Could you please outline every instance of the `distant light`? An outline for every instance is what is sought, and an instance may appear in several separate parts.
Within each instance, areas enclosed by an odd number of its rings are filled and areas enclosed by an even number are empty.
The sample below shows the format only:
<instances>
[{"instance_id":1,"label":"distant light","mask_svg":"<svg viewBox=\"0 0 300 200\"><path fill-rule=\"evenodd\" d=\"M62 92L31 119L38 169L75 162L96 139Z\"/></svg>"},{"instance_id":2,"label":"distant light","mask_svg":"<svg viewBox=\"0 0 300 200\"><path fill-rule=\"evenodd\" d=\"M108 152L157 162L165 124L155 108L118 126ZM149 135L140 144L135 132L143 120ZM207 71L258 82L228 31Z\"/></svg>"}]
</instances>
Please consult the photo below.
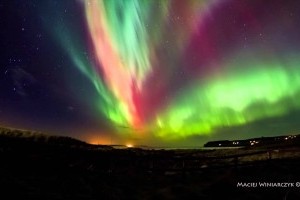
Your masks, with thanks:
<instances>
[{"instance_id":1,"label":"distant light","mask_svg":"<svg viewBox=\"0 0 300 200\"><path fill-rule=\"evenodd\" d=\"M218 145L221 146L221 144Z\"/></svg>"},{"instance_id":2,"label":"distant light","mask_svg":"<svg viewBox=\"0 0 300 200\"><path fill-rule=\"evenodd\" d=\"M126 144L127 149L128 148L132 148L134 146L131 144Z\"/></svg>"},{"instance_id":3,"label":"distant light","mask_svg":"<svg viewBox=\"0 0 300 200\"><path fill-rule=\"evenodd\" d=\"M285 137L285 140L288 140L288 137Z\"/></svg>"}]
</instances>

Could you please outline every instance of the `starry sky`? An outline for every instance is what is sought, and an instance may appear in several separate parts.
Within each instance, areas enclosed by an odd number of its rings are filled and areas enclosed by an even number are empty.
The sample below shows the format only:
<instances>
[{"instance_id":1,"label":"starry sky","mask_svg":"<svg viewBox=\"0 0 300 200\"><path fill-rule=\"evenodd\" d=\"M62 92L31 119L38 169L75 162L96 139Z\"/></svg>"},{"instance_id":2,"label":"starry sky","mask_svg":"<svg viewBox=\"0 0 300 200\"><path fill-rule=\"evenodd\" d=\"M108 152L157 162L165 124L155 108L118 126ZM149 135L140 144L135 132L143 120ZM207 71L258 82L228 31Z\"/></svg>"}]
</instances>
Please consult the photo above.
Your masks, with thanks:
<instances>
[{"instance_id":1,"label":"starry sky","mask_svg":"<svg viewBox=\"0 0 300 200\"><path fill-rule=\"evenodd\" d=\"M279 135L300 134L300 2L292 0L176 0L43 0L11 1L0 1L0 125L42 131L52 134L71 136L91 143L114 144L127 144L159 146L200 146L210 140L233 139Z\"/></svg>"}]
</instances>

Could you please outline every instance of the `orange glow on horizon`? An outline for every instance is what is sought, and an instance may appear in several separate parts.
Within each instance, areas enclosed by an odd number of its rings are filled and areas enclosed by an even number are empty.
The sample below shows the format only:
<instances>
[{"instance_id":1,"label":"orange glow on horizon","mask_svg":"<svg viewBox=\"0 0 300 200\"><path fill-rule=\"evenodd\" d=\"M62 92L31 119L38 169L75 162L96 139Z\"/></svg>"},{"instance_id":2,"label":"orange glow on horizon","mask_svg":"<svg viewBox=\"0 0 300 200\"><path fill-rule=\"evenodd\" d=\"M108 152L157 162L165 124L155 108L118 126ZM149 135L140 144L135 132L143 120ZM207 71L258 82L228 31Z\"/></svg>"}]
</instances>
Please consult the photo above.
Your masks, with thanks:
<instances>
[{"instance_id":1,"label":"orange glow on horizon","mask_svg":"<svg viewBox=\"0 0 300 200\"><path fill-rule=\"evenodd\" d=\"M97 145L112 145L113 143L113 141L111 137L107 136L99 136L99 134L92 134L94 135L90 135L88 138L87 137L85 141L90 144Z\"/></svg>"},{"instance_id":2,"label":"orange glow on horizon","mask_svg":"<svg viewBox=\"0 0 300 200\"><path fill-rule=\"evenodd\" d=\"M126 147L129 148L133 148L134 147L133 144L128 143L127 145L126 143Z\"/></svg>"}]
</instances>

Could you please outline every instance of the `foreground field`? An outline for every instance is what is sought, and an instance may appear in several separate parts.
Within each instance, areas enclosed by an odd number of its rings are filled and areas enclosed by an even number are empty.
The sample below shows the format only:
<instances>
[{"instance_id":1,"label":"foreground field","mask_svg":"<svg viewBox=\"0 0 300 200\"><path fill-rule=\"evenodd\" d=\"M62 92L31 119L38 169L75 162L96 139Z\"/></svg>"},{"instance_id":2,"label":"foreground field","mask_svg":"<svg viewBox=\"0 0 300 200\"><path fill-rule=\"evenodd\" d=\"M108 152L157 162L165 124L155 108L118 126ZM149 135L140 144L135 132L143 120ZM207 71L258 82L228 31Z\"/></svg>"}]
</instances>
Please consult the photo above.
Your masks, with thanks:
<instances>
[{"instance_id":1,"label":"foreground field","mask_svg":"<svg viewBox=\"0 0 300 200\"><path fill-rule=\"evenodd\" d=\"M276 147L238 149L200 150L148 150L129 148L131 149L115 149L104 146L92 146L81 142L58 138L52 139L38 139L34 136L19 137L14 134L2 134L0 138L0 192L3 199L221 199L300 199L300 188L295 184L300 181L300 149L295 145ZM294 183L294 187L256 187L252 184L238 186L239 183Z\"/></svg>"}]
</instances>

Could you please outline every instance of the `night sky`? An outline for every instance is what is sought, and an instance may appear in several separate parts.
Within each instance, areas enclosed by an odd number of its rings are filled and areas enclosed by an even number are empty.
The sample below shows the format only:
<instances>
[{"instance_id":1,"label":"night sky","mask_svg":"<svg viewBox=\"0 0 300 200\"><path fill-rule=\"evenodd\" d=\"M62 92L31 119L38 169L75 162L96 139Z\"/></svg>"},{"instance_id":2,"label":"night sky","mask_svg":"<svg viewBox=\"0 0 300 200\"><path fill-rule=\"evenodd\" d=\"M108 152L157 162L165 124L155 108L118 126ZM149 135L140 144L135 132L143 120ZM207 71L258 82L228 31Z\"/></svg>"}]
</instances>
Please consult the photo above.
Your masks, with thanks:
<instances>
[{"instance_id":1,"label":"night sky","mask_svg":"<svg viewBox=\"0 0 300 200\"><path fill-rule=\"evenodd\" d=\"M240 139L254 137L294 134L300 134L300 2L293 0L119 0L12 0L8 1L2 0L0 6L0 125L25 129L37 130L52 134L71 136L91 143L148 145L157 146L200 146L207 141L223 139Z\"/></svg>"}]
</instances>

